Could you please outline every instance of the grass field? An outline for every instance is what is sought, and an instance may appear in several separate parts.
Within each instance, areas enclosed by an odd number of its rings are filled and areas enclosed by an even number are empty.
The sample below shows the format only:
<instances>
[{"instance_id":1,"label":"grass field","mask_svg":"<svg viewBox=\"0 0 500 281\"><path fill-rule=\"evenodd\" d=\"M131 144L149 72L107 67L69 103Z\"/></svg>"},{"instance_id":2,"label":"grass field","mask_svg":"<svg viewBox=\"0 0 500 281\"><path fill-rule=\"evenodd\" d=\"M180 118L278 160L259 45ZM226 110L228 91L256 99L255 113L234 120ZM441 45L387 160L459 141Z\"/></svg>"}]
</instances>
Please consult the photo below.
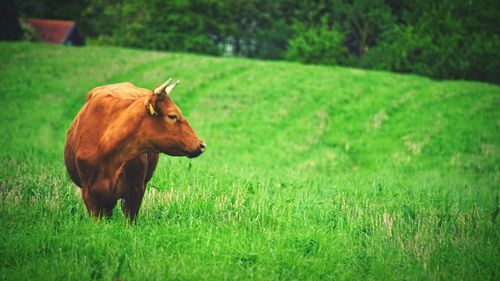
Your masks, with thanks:
<instances>
[{"instance_id":1,"label":"grass field","mask_svg":"<svg viewBox=\"0 0 500 281\"><path fill-rule=\"evenodd\" d=\"M435 81L422 77L337 67L305 66L301 64L93 47L76 48L26 43L0 43L0 230L0 280L347 280L500 280L499 168L500 160L500 87L483 83L456 81ZM208 147L207 152L197 159L163 157L150 184L136 225L129 225L117 207L111 220L97 221L88 217L78 190L67 177L63 162L63 147L67 128L82 104L86 92L95 86L127 80L141 87L151 88L171 76L183 80L172 96Z\"/></svg>"}]
</instances>

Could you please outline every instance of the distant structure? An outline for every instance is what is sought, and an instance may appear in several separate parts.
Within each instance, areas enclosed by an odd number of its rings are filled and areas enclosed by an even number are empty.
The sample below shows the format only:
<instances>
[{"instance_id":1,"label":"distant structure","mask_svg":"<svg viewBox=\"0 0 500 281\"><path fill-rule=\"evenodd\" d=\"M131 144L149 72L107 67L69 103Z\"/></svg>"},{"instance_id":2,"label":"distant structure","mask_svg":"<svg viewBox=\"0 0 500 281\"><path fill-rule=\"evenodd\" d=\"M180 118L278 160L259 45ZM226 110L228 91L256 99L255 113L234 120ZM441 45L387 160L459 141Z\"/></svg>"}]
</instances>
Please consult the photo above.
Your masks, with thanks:
<instances>
[{"instance_id":1,"label":"distant structure","mask_svg":"<svg viewBox=\"0 0 500 281\"><path fill-rule=\"evenodd\" d=\"M71 45L78 46L82 46L85 44L85 40L78 30L75 22L73 21L56 20L42 19L35 19L29 18L25 20L25 23L31 26L35 30L36 34L36 39L39 41L49 43Z\"/></svg>"}]
</instances>

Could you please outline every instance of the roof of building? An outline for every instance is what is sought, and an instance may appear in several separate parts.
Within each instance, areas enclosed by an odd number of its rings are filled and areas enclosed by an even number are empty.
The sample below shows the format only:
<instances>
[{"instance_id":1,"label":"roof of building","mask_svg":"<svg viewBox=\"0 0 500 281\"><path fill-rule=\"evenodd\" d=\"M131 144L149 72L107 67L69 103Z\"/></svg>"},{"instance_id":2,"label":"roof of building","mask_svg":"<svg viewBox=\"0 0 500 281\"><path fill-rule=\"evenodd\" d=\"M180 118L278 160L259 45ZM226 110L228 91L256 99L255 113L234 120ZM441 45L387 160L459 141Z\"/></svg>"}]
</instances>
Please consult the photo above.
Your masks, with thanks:
<instances>
[{"instance_id":1,"label":"roof of building","mask_svg":"<svg viewBox=\"0 0 500 281\"><path fill-rule=\"evenodd\" d=\"M76 22L70 21L59 20L37 19L27 19L26 22L28 23L38 32L40 41L59 44L64 43L66 39L74 27Z\"/></svg>"}]
</instances>

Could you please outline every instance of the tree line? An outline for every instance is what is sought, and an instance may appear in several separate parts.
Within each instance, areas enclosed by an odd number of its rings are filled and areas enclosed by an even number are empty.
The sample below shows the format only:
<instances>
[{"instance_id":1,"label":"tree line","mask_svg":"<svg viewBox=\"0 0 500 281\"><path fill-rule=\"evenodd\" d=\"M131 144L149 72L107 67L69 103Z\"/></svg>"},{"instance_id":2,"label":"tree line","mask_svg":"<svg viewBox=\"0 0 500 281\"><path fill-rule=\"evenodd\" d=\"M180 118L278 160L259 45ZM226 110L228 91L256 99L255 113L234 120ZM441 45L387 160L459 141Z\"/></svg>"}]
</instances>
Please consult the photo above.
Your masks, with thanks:
<instances>
[{"instance_id":1,"label":"tree line","mask_svg":"<svg viewBox=\"0 0 500 281\"><path fill-rule=\"evenodd\" d=\"M416 0L412 1L396 0L313 0L309 1L289 0L181 0L175 1L153 0L49 0L28 1L17 0L14 11L21 17L40 17L77 20L82 32L92 44L111 45L158 50L183 51L219 55L297 61L309 64L341 65L419 74L438 79L468 79L500 83L498 71L500 64L500 0Z\"/></svg>"}]
</instances>

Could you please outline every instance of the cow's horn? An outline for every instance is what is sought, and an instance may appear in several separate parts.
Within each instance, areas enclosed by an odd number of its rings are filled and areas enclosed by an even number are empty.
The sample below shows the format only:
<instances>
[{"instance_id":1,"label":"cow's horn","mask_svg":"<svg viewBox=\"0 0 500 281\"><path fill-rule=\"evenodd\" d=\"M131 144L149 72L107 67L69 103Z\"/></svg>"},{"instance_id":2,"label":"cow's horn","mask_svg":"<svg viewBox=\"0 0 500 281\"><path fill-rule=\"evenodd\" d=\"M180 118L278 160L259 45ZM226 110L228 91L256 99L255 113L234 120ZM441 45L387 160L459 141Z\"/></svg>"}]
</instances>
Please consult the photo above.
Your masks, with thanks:
<instances>
[{"instance_id":1,"label":"cow's horn","mask_svg":"<svg viewBox=\"0 0 500 281\"><path fill-rule=\"evenodd\" d=\"M173 90L180 82L178 79L176 82L170 85L165 89L165 92L168 96Z\"/></svg>"},{"instance_id":2,"label":"cow's horn","mask_svg":"<svg viewBox=\"0 0 500 281\"><path fill-rule=\"evenodd\" d=\"M163 92L172 79L173 78L169 78L167 81L160 86L155 89L154 90L154 94L159 95L163 94Z\"/></svg>"}]
</instances>

